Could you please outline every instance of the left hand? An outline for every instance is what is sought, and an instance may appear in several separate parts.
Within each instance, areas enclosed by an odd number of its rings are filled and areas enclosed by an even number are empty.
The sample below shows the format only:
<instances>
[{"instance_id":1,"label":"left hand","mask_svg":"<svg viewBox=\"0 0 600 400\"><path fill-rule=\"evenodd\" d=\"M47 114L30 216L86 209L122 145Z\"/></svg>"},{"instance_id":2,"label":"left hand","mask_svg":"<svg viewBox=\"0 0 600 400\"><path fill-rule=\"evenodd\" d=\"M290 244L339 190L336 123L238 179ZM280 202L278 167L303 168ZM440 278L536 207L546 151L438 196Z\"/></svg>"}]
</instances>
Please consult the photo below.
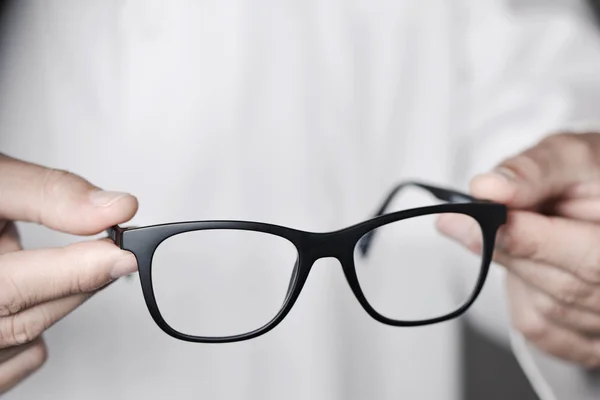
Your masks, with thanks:
<instances>
[{"instance_id":1,"label":"left hand","mask_svg":"<svg viewBox=\"0 0 600 400\"><path fill-rule=\"evenodd\" d=\"M494 260L506 268L508 298L512 322L525 338L541 349L555 356L591 368L600 367L600 134L564 134L550 136L526 151L505 161L493 172L481 175L473 179L470 190L474 196L504 203L510 207L508 222L498 231ZM440 217L438 225L440 231L473 250L479 248L480 234L475 234L472 219L450 214Z\"/></svg>"}]
</instances>

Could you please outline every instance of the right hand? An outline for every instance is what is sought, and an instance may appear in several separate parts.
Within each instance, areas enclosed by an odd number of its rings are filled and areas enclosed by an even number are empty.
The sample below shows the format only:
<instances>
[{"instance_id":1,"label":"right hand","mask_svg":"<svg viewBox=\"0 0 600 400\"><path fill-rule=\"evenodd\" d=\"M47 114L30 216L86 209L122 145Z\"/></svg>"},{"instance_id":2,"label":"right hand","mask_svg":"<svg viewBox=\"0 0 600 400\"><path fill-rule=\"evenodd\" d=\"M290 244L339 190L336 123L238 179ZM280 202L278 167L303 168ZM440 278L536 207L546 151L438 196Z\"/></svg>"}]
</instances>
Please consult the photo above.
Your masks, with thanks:
<instances>
[{"instance_id":1,"label":"right hand","mask_svg":"<svg viewBox=\"0 0 600 400\"><path fill-rule=\"evenodd\" d=\"M513 325L528 341L548 354L591 369L600 368L600 246L600 133L563 133L549 136L534 146L504 161L494 172L481 175L473 179L471 189L474 196L506 204L509 208L508 219L498 232L493 259L506 268L508 304ZM477 226L468 219L451 215L451 219L445 218L440 225L441 230L477 253L481 247L481 235L476 233Z\"/></svg>"},{"instance_id":2,"label":"right hand","mask_svg":"<svg viewBox=\"0 0 600 400\"><path fill-rule=\"evenodd\" d=\"M79 306L98 290L118 278L137 271L137 263L132 253L121 250L106 238L73 244L65 247L30 250L23 250L13 221L27 221L41 224L58 231L79 235L95 235L115 224L119 224L130 220L137 211L138 202L133 196L123 193L102 191L82 178L67 172L28 163L0 154L0 395L9 390L42 366L47 356L47 351L42 336L44 331Z\"/></svg>"}]
</instances>

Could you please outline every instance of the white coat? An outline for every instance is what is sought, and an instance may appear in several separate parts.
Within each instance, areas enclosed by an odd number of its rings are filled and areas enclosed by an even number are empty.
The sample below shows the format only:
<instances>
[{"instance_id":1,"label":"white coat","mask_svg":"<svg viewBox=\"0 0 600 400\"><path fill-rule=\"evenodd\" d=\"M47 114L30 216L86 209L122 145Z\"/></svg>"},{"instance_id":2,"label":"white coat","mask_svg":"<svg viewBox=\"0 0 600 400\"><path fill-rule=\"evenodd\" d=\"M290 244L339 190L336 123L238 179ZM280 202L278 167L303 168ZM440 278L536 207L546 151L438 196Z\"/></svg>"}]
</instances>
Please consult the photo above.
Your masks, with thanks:
<instances>
[{"instance_id":1,"label":"white coat","mask_svg":"<svg viewBox=\"0 0 600 400\"><path fill-rule=\"evenodd\" d=\"M361 0L247 0L19 1L9 16L2 47L0 85L0 149L10 155L78 173L103 188L128 191L139 197L141 207L131 225L207 219L246 219L275 223L312 231L336 230L368 218L389 188L401 179L416 178L465 190L469 178L554 131L590 122L600 115L600 38L583 3L575 1ZM372 320L355 301L336 261L322 259L314 267L294 309L274 331L250 341L222 345L188 344L165 335L152 321L144 303L138 279L118 282L46 332L50 359L42 370L4 397L8 399L254 399L460 399L458 321L418 328L393 328ZM578 369L532 350L517 334L510 335L501 268L495 266L478 304L465 316L504 345L511 344L542 400L600 398L600 390ZM22 224L22 236L26 247L60 245L81 239ZM436 295L453 296L460 287L462 268L448 268L447 284ZM411 293L398 293L399 301L411 298ZM406 258L416 264L418 252Z\"/></svg>"}]
</instances>

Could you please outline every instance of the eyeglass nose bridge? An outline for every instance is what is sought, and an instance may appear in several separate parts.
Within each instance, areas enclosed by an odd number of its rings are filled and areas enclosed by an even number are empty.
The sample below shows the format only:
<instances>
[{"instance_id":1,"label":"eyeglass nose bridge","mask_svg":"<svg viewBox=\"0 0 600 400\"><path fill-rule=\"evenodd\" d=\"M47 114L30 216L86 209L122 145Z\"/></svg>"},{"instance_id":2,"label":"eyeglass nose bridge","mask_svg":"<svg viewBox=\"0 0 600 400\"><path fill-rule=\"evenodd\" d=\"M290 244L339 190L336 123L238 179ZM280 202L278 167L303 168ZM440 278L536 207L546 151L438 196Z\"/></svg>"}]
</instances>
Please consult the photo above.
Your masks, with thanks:
<instances>
[{"instance_id":1,"label":"eyeglass nose bridge","mask_svg":"<svg viewBox=\"0 0 600 400\"><path fill-rule=\"evenodd\" d=\"M341 262L345 259L349 250L349 244L344 236L337 233L313 233L307 238L305 250L306 254L311 264L312 264L321 259L326 258L333 258L337 259Z\"/></svg>"}]
</instances>

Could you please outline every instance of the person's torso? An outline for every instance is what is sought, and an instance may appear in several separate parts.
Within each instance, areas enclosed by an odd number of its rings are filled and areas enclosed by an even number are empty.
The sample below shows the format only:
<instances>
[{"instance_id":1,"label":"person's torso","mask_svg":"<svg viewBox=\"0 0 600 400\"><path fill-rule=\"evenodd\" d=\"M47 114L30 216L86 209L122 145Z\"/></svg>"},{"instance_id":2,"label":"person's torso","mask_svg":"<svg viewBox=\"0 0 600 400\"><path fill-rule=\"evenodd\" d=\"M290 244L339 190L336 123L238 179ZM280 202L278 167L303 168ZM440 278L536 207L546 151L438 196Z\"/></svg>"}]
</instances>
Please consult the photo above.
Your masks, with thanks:
<instances>
[{"instance_id":1,"label":"person's torso","mask_svg":"<svg viewBox=\"0 0 600 400\"><path fill-rule=\"evenodd\" d=\"M250 1L154 1L30 3L21 8L13 32L21 36L4 52L0 117L2 150L12 155L74 172L105 188L130 191L140 199L140 211L131 224L142 225L174 221L213 219L245 219L275 223L312 231L335 230L368 218L392 184L411 177L447 184L455 183L454 158L461 146L459 125L461 82L460 18L450 2L386 1ZM290 315L273 331L252 341L222 345L192 344L173 340L157 328L146 309L137 279L115 283L46 333L50 358L44 369L6 398L58 398L63 399L146 398L348 399L387 398L451 399L458 395L456 330L454 323L412 329L384 326L369 317L354 298L336 261L318 261ZM67 243L71 238L26 225L23 236L27 246ZM398 301L410 300L410 293L398 293Z\"/></svg>"}]
</instances>

